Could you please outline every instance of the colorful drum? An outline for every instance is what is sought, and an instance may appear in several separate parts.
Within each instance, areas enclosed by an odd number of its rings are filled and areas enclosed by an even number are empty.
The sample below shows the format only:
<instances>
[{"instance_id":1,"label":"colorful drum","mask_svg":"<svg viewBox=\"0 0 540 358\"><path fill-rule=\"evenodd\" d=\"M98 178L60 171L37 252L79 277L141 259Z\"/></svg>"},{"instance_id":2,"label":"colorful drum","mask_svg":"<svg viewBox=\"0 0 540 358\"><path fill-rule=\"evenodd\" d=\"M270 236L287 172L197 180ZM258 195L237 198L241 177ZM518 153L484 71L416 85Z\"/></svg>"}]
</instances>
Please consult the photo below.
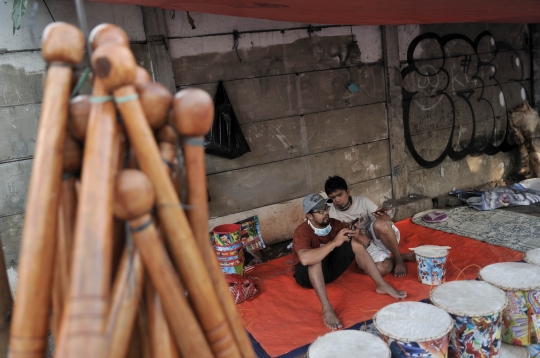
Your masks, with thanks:
<instances>
[{"instance_id":1,"label":"colorful drum","mask_svg":"<svg viewBox=\"0 0 540 358\"><path fill-rule=\"evenodd\" d=\"M540 266L540 248L538 248L536 249L530 250L525 253L524 256L524 261L525 261L532 264Z\"/></svg>"},{"instance_id":2,"label":"colorful drum","mask_svg":"<svg viewBox=\"0 0 540 358\"><path fill-rule=\"evenodd\" d=\"M389 346L393 357L398 358L422 357L439 358L447 358L449 342L449 333L453 326L453 321L450 315L443 310L433 305L419 302L399 302L387 306L378 311L373 318L374 324L383 339Z\"/></svg>"},{"instance_id":3,"label":"colorful drum","mask_svg":"<svg viewBox=\"0 0 540 358\"><path fill-rule=\"evenodd\" d=\"M482 281L454 281L440 285L431 292L430 297L433 304L449 313L454 320L454 327L450 336L449 357L456 358L466 358L470 357L481 358L489 358L500 357L501 333L503 311L507 303L506 295L504 291Z\"/></svg>"},{"instance_id":4,"label":"colorful drum","mask_svg":"<svg viewBox=\"0 0 540 358\"><path fill-rule=\"evenodd\" d=\"M431 285L439 285L445 281L445 277L446 271L445 267L448 250L434 249L418 249L414 250L417 263L419 280L422 284Z\"/></svg>"},{"instance_id":5,"label":"colorful drum","mask_svg":"<svg viewBox=\"0 0 540 358\"><path fill-rule=\"evenodd\" d=\"M211 232L213 245L220 265L224 273L244 275L244 257L243 244L240 240L240 232L241 226L237 224L226 224L215 227Z\"/></svg>"},{"instance_id":6,"label":"colorful drum","mask_svg":"<svg viewBox=\"0 0 540 358\"><path fill-rule=\"evenodd\" d=\"M502 340L504 342L516 345L535 345L527 348L534 350L538 349L540 340L540 267L532 264L516 262L508 262L488 265L479 271L479 277L483 280L505 291L508 299L508 305L503 315L503 321Z\"/></svg>"},{"instance_id":7,"label":"colorful drum","mask_svg":"<svg viewBox=\"0 0 540 358\"><path fill-rule=\"evenodd\" d=\"M506 343L502 343L501 346L499 358L529 358L531 357L526 348L524 347L512 345Z\"/></svg>"},{"instance_id":8,"label":"colorful drum","mask_svg":"<svg viewBox=\"0 0 540 358\"><path fill-rule=\"evenodd\" d=\"M318 338L315 342L312 343L308 351L308 358L334 358L338 357L357 358L390 358L391 354L389 349L385 342L371 333L363 332L356 330L343 330L330 333Z\"/></svg>"}]
</instances>

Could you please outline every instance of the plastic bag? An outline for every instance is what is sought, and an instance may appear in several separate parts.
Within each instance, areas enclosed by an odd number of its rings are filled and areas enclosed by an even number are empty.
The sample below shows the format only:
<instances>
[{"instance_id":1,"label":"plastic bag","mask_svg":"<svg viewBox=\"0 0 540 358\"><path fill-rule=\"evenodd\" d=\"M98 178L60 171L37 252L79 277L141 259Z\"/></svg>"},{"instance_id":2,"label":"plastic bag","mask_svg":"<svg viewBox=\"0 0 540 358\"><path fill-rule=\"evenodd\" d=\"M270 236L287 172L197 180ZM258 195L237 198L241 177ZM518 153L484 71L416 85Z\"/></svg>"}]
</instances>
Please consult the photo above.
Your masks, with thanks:
<instances>
[{"instance_id":1,"label":"plastic bag","mask_svg":"<svg viewBox=\"0 0 540 358\"><path fill-rule=\"evenodd\" d=\"M220 82L214 99L215 109L214 121L211 130L205 137L205 141L204 145L206 153L230 159L238 158L251 150L243 134L227 94L224 87L223 82Z\"/></svg>"},{"instance_id":2,"label":"plastic bag","mask_svg":"<svg viewBox=\"0 0 540 358\"><path fill-rule=\"evenodd\" d=\"M226 274L226 279L236 304L243 302L247 300L251 300L261 293L260 289L254 281L250 279L237 274Z\"/></svg>"}]
</instances>

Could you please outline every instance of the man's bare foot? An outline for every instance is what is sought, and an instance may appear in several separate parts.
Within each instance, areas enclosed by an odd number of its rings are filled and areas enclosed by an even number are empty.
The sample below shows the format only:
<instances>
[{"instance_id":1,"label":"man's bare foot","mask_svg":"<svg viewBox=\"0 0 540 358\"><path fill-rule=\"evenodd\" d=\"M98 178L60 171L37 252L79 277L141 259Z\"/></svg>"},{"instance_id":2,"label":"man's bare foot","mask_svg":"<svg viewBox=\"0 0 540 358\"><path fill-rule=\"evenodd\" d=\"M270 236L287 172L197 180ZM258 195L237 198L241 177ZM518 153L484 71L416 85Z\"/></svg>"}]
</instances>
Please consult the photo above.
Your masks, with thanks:
<instances>
[{"instance_id":1,"label":"man's bare foot","mask_svg":"<svg viewBox=\"0 0 540 358\"><path fill-rule=\"evenodd\" d=\"M394 276L398 277L402 277L406 275L407 271L405 266L403 262L402 261L400 262L396 262L394 268L393 272Z\"/></svg>"},{"instance_id":2,"label":"man's bare foot","mask_svg":"<svg viewBox=\"0 0 540 358\"><path fill-rule=\"evenodd\" d=\"M387 294L394 298L399 299L403 299L407 296L406 292L401 290L397 290L394 288L389 284L385 282L384 284L378 285L377 284L376 291L377 293L382 294Z\"/></svg>"},{"instance_id":3,"label":"man's bare foot","mask_svg":"<svg viewBox=\"0 0 540 358\"><path fill-rule=\"evenodd\" d=\"M337 317L335 313L332 309L328 310L323 310L323 320L326 326L331 329L334 330L342 328L343 326L340 321Z\"/></svg>"}]
</instances>

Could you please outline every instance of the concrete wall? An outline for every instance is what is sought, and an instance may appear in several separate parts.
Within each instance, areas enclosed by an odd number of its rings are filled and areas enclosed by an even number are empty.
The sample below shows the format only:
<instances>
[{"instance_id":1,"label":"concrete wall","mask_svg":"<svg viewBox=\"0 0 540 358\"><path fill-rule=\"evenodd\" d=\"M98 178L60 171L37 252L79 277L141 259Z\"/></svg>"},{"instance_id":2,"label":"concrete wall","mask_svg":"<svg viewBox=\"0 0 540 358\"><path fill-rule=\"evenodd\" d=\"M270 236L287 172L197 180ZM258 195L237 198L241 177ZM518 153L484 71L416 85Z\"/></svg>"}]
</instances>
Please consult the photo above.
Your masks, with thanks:
<instances>
[{"instance_id":1,"label":"concrete wall","mask_svg":"<svg viewBox=\"0 0 540 358\"><path fill-rule=\"evenodd\" d=\"M387 198L415 193L433 196L444 194L452 189L477 185L500 179L513 170L516 153L472 154L455 161L447 157L428 169L412 157L411 148L428 162L438 158L450 147L457 152L468 148L474 123L476 148L490 142L497 146L503 137L507 111L531 96L531 52L527 25L486 25L482 24L384 27L372 26L322 26L226 17L191 13L196 28L192 29L184 12L158 11L129 6L87 3L89 26L108 21L126 28L139 62L172 88L199 87L214 95L218 81L223 80L252 151L233 161L207 155L208 182L210 194L210 227L256 214L260 219L263 237L268 244L291 237L294 229L302 221L301 200L308 193L322 190L325 178L338 173L349 181L353 194L366 194L379 205ZM52 21L77 22L71 0L57 0L45 6L40 0L36 14L29 9L21 30L12 36L10 13L13 0L0 3L0 200L0 232L8 265L16 269L24 208L42 95L41 78L46 68L39 54L39 40L44 26ZM407 62L407 52L417 38L427 33L435 34L411 50L411 61ZM353 94L345 88L352 79L361 89ZM491 31L493 39L487 35L475 44L475 40L486 30ZM234 46L233 29L240 33L236 50ZM409 129L408 142L404 135L406 123Z\"/></svg>"},{"instance_id":2,"label":"concrete wall","mask_svg":"<svg viewBox=\"0 0 540 358\"><path fill-rule=\"evenodd\" d=\"M514 170L517 152L504 153L497 150L505 134L507 112L530 98L530 56L527 25L496 25L474 24L420 26L416 25L398 26L395 39L387 37L384 45L380 27L328 26L310 34L303 24L277 23L199 14L192 16L197 29L192 29L183 13L168 12L166 16L176 87L190 86L203 88L213 95L218 81L222 79L252 151L233 161L207 155L208 184L212 200L210 204L211 227L222 223L233 222L250 215L259 215L264 239L270 243L291 237L295 228L302 219L301 198L308 193L322 190L327 175L340 174L353 186L353 193L367 193L378 204L387 198L415 193L431 196L446 194L456 188L467 188L498 180ZM392 75L387 52L396 52L400 80L398 121L393 123L388 112L391 107L386 80ZM345 87L350 78L360 85L360 92L352 94ZM428 168L413 157L411 150L427 162L442 159ZM454 161L443 153L452 147L460 160ZM238 51L233 49L233 30L239 30ZM359 47L346 55L351 35ZM403 153L400 158L389 150L401 146ZM396 176L403 176L403 188L397 188ZM405 124L410 130L405 141ZM408 63L407 53L410 49L412 57ZM419 42L421 36L431 37ZM395 138L389 140L393 129ZM403 96L402 89L410 92Z\"/></svg>"}]
</instances>

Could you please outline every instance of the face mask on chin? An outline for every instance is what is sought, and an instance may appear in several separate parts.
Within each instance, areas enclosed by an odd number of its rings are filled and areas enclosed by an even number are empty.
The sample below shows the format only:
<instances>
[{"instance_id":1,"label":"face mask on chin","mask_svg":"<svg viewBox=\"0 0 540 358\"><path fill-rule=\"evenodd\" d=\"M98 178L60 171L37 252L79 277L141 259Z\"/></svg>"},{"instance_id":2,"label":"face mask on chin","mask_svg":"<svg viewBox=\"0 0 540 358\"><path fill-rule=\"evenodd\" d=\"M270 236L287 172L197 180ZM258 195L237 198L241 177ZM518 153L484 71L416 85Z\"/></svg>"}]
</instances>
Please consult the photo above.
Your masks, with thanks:
<instances>
[{"instance_id":1,"label":"face mask on chin","mask_svg":"<svg viewBox=\"0 0 540 358\"><path fill-rule=\"evenodd\" d=\"M308 222L309 225L314 231L317 236L327 236L330 232L332 228L330 224L326 225L328 226L323 229L321 229L314 227L311 223L309 219Z\"/></svg>"}]
</instances>

